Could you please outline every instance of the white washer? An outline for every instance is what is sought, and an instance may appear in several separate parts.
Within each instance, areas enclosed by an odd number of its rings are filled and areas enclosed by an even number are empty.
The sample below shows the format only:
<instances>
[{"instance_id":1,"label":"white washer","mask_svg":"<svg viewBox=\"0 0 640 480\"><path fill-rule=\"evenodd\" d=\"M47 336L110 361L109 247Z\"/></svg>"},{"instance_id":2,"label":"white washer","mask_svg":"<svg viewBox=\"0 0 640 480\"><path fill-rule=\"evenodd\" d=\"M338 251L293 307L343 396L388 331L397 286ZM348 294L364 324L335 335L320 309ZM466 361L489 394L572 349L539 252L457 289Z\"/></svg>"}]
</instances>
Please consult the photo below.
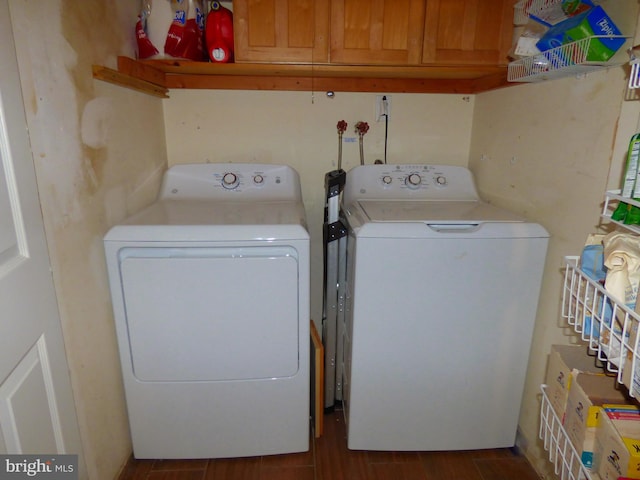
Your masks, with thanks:
<instances>
[{"instance_id":1,"label":"white washer","mask_svg":"<svg viewBox=\"0 0 640 480\"><path fill-rule=\"evenodd\" d=\"M343 200L344 212L349 228L347 298L344 369L344 400L349 449L412 451L460 450L510 447L514 444L549 234L541 226L479 200L470 171L461 167L434 165L373 165L357 167L348 173Z\"/></svg>"},{"instance_id":2,"label":"white washer","mask_svg":"<svg viewBox=\"0 0 640 480\"><path fill-rule=\"evenodd\" d=\"M297 173L288 166L249 164L202 164L173 166L166 172L157 202L108 231L104 241L135 458L205 458L252 456L307 451L309 447L309 239Z\"/></svg>"}]
</instances>

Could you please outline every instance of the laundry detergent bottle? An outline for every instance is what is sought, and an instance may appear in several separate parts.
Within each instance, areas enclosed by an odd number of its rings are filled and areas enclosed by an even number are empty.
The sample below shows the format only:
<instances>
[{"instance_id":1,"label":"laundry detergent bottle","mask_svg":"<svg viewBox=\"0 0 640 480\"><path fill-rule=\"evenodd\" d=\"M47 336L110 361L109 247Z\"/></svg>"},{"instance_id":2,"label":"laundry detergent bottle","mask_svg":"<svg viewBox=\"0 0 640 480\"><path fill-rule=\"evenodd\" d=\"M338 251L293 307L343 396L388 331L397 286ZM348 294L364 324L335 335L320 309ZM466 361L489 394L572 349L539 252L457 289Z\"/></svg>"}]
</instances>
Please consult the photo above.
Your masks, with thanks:
<instances>
[{"instance_id":1,"label":"laundry detergent bottle","mask_svg":"<svg viewBox=\"0 0 640 480\"><path fill-rule=\"evenodd\" d=\"M164 46L164 50L165 54L171 57L179 58L196 61L204 61L206 57L203 46L203 20L204 18L201 0L171 0L171 7L174 14L173 20L169 28Z\"/></svg>"},{"instance_id":2,"label":"laundry detergent bottle","mask_svg":"<svg viewBox=\"0 0 640 480\"><path fill-rule=\"evenodd\" d=\"M211 61L217 63L226 63L233 62L234 47L233 26L233 16L231 11L223 6L217 1L212 1L210 11L207 16L205 30L205 34L207 50L208 55Z\"/></svg>"}]
</instances>

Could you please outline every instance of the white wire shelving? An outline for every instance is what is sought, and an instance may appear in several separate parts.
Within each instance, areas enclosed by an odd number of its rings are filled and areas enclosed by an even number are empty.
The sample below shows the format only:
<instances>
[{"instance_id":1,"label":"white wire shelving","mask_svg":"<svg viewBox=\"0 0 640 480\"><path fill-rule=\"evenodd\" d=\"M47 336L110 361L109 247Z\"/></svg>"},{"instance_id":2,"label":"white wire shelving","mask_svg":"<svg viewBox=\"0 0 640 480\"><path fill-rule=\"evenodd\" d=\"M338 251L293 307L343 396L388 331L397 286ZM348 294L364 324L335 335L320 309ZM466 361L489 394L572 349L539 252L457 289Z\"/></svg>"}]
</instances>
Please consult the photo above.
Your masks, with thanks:
<instances>
[{"instance_id":1,"label":"white wire shelving","mask_svg":"<svg viewBox=\"0 0 640 480\"><path fill-rule=\"evenodd\" d=\"M565 275L563 289L563 302L562 315L587 344L590 352L595 354L609 371L617 374L617 381L626 386L631 397L638 398L640 394L640 349L638 348L640 316L606 291L604 286L590 278L580 269L578 256L566 256L565 261Z\"/></svg>"},{"instance_id":2,"label":"white wire shelving","mask_svg":"<svg viewBox=\"0 0 640 480\"><path fill-rule=\"evenodd\" d=\"M580 267L580 256L566 256L564 260L565 275L562 290L562 316L587 345L588 350L598 358L609 372L615 373L618 383L625 385L631 397L640 398L640 354L639 339L640 314L631 309L621 300L614 297L605 289L603 284L589 277ZM551 406L546 393L546 385L542 385L542 396L540 436L549 455L549 460L555 465L555 472L561 480L595 480L599 477L584 466L570 441L561 421ZM640 234L640 225L628 225L610 218L618 205L623 202L640 208L640 201L622 197L619 189L606 192L602 214L602 218L636 234Z\"/></svg>"},{"instance_id":3,"label":"white wire shelving","mask_svg":"<svg viewBox=\"0 0 640 480\"><path fill-rule=\"evenodd\" d=\"M508 64L508 82L536 82L575 75L581 75L605 68L621 65L629 61L625 46L629 42L629 38L625 36L591 36L540 53L535 55L522 58ZM593 61L589 60L592 49L591 44L601 38L611 39L616 38L623 39L625 43L612 58L606 61Z\"/></svg>"},{"instance_id":4,"label":"white wire shelving","mask_svg":"<svg viewBox=\"0 0 640 480\"><path fill-rule=\"evenodd\" d=\"M626 386L631 397L640 398L640 348L638 347L640 318L639 314L627 307L623 302L609 294L602 284L592 279L581 270L579 256L566 256L565 261L565 271L562 300L562 316L587 345L590 352L596 355L608 371L616 374L618 382ZM584 466L546 395L546 385L542 385L542 398L540 436L549 455L549 460L555 465L555 472L561 480L595 480L599 477ZM605 216L609 218L613 206L605 205ZM617 193L612 193L611 199L616 199Z\"/></svg>"},{"instance_id":5,"label":"white wire shelving","mask_svg":"<svg viewBox=\"0 0 640 480\"><path fill-rule=\"evenodd\" d=\"M555 473L560 480L590 480L594 479L586 468L582 463L579 455L571 443L562 423L550 402L546 392L547 386L542 384L541 420L539 436L543 443L545 449L549 455L549 459L554 466Z\"/></svg>"},{"instance_id":6,"label":"white wire shelving","mask_svg":"<svg viewBox=\"0 0 640 480\"><path fill-rule=\"evenodd\" d=\"M640 202L631 198L622 197L620 188L617 190L613 190L606 192L602 214L602 218L606 219L606 220L632 232L640 235L640 225L629 225L612 219L612 215L620 201L640 208Z\"/></svg>"},{"instance_id":7,"label":"white wire shelving","mask_svg":"<svg viewBox=\"0 0 640 480\"><path fill-rule=\"evenodd\" d=\"M616 10L620 7L614 2L608 2L604 0L595 0L594 4L598 5L603 4L607 12L613 11L616 15L614 19L623 35L593 36L577 40L537 54L512 61L508 66L508 82L537 82L570 76L581 76L591 72L625 64L629 62L630 36L627 35L635 25L627 25L627 15L625 11L621 14ZM563 19L567 18L562 9L563 0L520 0L514 6L514 26L525 26L531 16L537 17L551 24L555 24ZM607 61L594 59L594 47L600 39L604 39L603 41L610 46L613 39L620 39L624 42Z\"/></svg>"}]
</instances>

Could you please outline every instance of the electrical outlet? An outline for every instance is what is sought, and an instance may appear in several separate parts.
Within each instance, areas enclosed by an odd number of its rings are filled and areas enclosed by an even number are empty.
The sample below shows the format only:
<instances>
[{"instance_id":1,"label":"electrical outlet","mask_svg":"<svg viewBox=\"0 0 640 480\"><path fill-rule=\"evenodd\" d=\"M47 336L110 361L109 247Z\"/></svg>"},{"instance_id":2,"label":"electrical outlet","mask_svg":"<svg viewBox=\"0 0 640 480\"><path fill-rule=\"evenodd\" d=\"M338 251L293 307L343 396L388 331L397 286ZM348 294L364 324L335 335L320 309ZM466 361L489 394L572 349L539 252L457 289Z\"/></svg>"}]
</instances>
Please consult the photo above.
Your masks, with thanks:
<instances>
[{"instance_id":1,"label":"electrical outlet","mask_svg":"<svg viewBox=\"0 0 640 480\"><path fill-rule=\"evenodd\" d=\"M377 95L376 98L376 115L375 113L376 122L384 121L386 116L387 121L390 117L391 103L391 95Z\"/></svg>"}]
</instances>

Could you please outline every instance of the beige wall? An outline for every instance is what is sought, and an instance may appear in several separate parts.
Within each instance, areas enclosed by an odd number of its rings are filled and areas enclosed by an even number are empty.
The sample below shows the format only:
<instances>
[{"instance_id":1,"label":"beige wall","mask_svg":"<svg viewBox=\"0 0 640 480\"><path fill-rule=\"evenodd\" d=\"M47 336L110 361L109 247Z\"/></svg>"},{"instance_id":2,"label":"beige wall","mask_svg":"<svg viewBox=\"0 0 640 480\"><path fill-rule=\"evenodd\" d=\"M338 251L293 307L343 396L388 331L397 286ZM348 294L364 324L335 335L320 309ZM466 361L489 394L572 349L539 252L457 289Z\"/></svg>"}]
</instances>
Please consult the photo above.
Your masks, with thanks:
<instances>
[{"instance_id":1,"label":"beige wall","mask_svg":"<svg viewBox=\"0 0 640 480\"><path fill-rule=\"evenodd\" d=\"M324 92L194 91L172 91L170 99L165 101L165 122L169 164L200 162L246 162L283 163L294 167L300 174L308 224L312 239L311 317L320 325L322 313L322 225L325 200L324 174L337 168L338 139L336 126L339 120L346 120L349 125L343 139L343 169L347 170L359 164L359 149L354 127L358 121L366 121L371 128L364 138L364 157L367 165L384 157L384 123L375 121L375 94L335 92L335 98L328 98ZM441 163L467 166L474 98L460 95L392 94L387 153L387 163Z\"/></svg>"},{"instance_id":2,"label":"beige wall","mask_svg":"<svg viewBox=\"0 0 640 480\"><path fill-rule=\"evenodd\" d=\"M9 0L27 119L55 285L89 479L114 479L131 452L131 448L101 239L110 226L154 199L166 164L162 100L92 80L91 65L95 63L114 67L116 54L133 54L130 31L135 14L135 1L103 2L99 0L71 1L49 0L45 2Z\"/></svg>"},{"instance_id":3,"label":"beige wall","mask_svg":"<svg viewBox=\"0 0 640 480\"><path fill-rule=\"evenodd\" d=\"M588 234L597 231L611 162L624 162L624 158L612 157L625 83L622 67L606 71L594 73L582 78L570 78L536 84L527 84L477 95L475 108L469 166L474 173L482 195L492 203L515 210L542 224L551 235L519 426L528 446L527 455L532 458L545 456L538 441L540 384L544 382L547 356L552 343L566 344L578 341L562 320L560 311L563 256L579 255ZM547 460L534 460L540 471L550 468Z\"/></svg>"}]
</instances>

